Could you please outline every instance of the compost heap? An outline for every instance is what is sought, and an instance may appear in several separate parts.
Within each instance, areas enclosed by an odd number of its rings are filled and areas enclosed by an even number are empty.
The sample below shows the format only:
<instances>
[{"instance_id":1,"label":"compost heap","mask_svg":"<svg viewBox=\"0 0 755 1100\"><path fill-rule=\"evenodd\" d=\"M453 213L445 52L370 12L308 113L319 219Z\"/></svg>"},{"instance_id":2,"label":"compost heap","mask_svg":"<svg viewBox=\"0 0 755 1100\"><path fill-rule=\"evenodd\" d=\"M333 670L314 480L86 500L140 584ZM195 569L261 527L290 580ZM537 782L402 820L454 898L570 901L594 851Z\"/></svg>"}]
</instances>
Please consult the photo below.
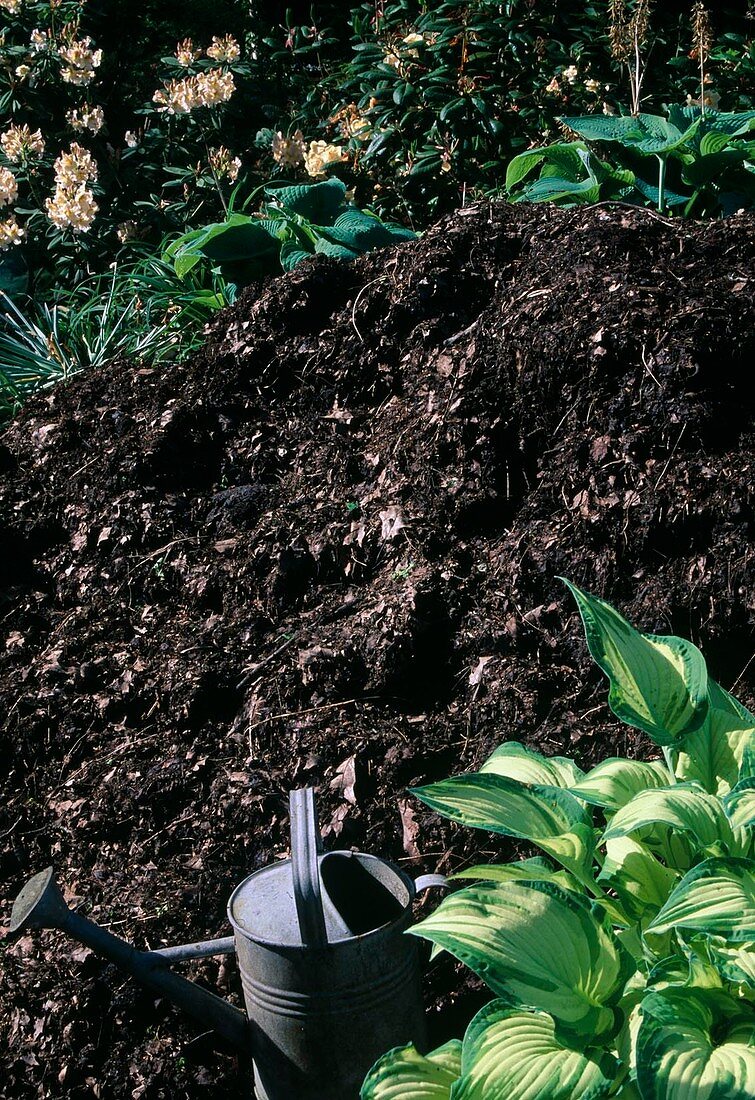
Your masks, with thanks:
<instances>
[{"instance_id":1,"label":"compost heap","mask_svg":"<svg viewBox=\"0 0 755 1100\"><path fill-rule=\"evenodd\" d=\"M327 844L383 854L410 870L452 871L467 860L502 856L498 841L442 822L406 794L407 787L478 766L498 741L513 739L590 764L609 754L647 750L606 708L606 684L588 657L580 624L559 575L605 596L645 631L682 633L702 646L714 675L751 706L755 680L755 562L752 477L755 218L740 216L712 225L675 225L648 212L618 207L577 211L480 205L447 218L418 241L347 264L319 258L245 295L212 325L205 349L188 363L165 368L126 364L80 378L31 402L0 446L0 679L3 695L0 866L8 902L29 875L53 862L70 903L143 948L226 934L225 901L240 878L286 853L288 789L315 784ZM57 932L3 941L1 1072L5 1097L219 1098L248 1094L245 1065L167 1005ZM460 1032L478 993L462 993L463 971L445 956L429 966L427 997L438 1038ZM236 964L222 958L192 965L188 972L238 999Z\"/></svg>"}]
</instances>

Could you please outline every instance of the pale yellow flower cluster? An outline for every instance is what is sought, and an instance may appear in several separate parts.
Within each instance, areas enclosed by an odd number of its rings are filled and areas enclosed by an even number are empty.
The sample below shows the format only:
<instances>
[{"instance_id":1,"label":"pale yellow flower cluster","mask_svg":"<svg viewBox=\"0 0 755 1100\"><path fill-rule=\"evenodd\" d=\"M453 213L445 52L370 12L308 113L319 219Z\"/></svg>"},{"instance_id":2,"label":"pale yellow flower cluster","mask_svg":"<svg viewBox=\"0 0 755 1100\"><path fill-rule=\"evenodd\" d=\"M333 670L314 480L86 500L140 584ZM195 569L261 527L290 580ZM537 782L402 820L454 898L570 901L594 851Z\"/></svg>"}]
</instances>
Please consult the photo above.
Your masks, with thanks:
<instances>
[{"instance_id":1,"label":"pale yellow flower cluster","mask_svg":"<svg viewBox=\"0 0 755 1100\"><path fill-rule=\"evenodd\" d=\"M404 37L398 45L388 49L383 58L383 63L395 68L400 72L404 69L407 60L420 58L417 46L427 44L433 44L420 32L411 32Z\"/></svg>"},{"instance_id":2,"label":"pale yellow flower cluster","mask_svg":"<svg viewBox=\"0 0 755 1100\"><path fill-rule=\"evenodd\" d=\"M65 64L60 72L64 82L80 86L87 85L95 78L95 70L100 66L102 58L102 50L91 50L92 40L88 36L83 39L71 41L68 45L60 46L57 52Z\"/></svg>"},{"instance_id":3,"label":"pale yellow flower cluster","mask_svg":"<svg viewBox=\"0 0 755 1100\"><path fill-rule=\"evenodd\" d=\"M59 229L71 228L76 232L87 232L99 210L91 189L86 185L97 178L97 166L90 152L74 142L67 153L62 152L55 162L55 172L56 188L54 195L45 201L48 217Z\"/></svg>"},{"instance_id":4,"label":"pale yellow flower cluster","mask_svg":"<svg viewBox=\"0 0 755 1100\"><path fill-rule=\"evenodd\" d=\"M183 67L190 67L201 55L201 51L194 49L193 43L191 38L185 38L177 44L175 54L178 63Z\"/></svg>"},{"instance_id":5,"label":"pale yellow flower cluster","mask_svg":"<svg viewBox=\"0 0 755 1100\"><path fill-rule=\"evenodd\" d=\"M562 75L563 79L567 81L567 84L574 85L578 79L579 73L577 66L573 64L563 70Z\"/></svg>"},{"instance_id":6,"label":"pale yellow flower cluster","mask_svg":"<svg viewBox=\"0 0 755 1100\"><path fill-rule=\"evenodd\" d=\"M355 103L349 103L329 118L331 123L338 123L342 135L347 138L356 138L360 140L365 140L369 137L371 130L371 122L361 114Z\"/></svg>"},{"instance_id":7,"label":"pale yellow flower cluster","mask_svg":"<svg viewBox=\"0 0 755 1100\"><path fill-rule=\"evenodd\" d=\"M307 173L314 178L319 178L325 175L328 167L341 162L345 159L342 147L333 145L323 141L311 141L304 158L304 163Z\"/></svg>"},{"instance_id":8,"label":"pale yellow flower cluster","mask_svg":"<svg viewBox=\"0 0 755 1100\"><path fill-rule=\"evenodd\" d=\"M32 132L27 124L20 126L13 124L0 135L0 146L6 158L12 163L18 163L30 154L40 156L44 153L45 144L40 128Z\"/></svg>"},{"instance_id":9,"label":"pale yellow flower cluster","mask_svg":"<svg viewBox=\"0 0 755 1100\"><path fill-rule=\"evenodd\" d=\"M104 115L103 108L99 105L92 106L85 104L78 108L70 109L66 115L67 121L73 130L80 132L89 131L94 134L98 133L104 124Z\"/></svg>"},{"instance_id":10,"label":"pale yellow flower cluster","mask_svg":"<svg viewBox=\"0 0 755 1100\"><path fill-rule=\"evenodd\" d=\"M211 45L207 49L206 53L209 58L220 63L232 63L238 60L240 56L240 48L237 42L233 36L229 34L222 37L213 36Z\"/></svg>"},{"instance_id":11,"label":"pale yellow flower cluster","mask_svg":"<svg viewBox=\"0 0 755 1100\"><path fill-rule=\"evenodd\" d=\"M30 37L30 46L33 52L38 53L42 52L48 47L48 33L37 28L38 29L33 30Z\"/></svg>"},{"instance_id":12,"label":"pale yellow flower cluster","mask_svg":"<svg viewBox=\"0 0 755 1100\"><path fill-rule=\"evenodd\" d=\"M584 81L585 89L592 94L597 95L601 89L600 81L594 78L589 78Z\"/></svg>"},{"instance_id":13,"label":"pale yellow flower cluster","mask_svg":"<svg viewBox=\"0 0 755 1100\"><path fill-rule=\"evenodd\" d=\"M230 151L224 146L213 148L209 150L209 162L214 175L219 179L226 178L231 182L235 182L238 177L242 163L239 157L232 157Z\"/></svg>"},{"instance_id":14,"label":"pale yellow flower cluster","mask_svg":"<svg viewBox=\"0 0 755 1100\"><path fill-rule=\"evenodd\" d=\"M7 251L10 247L19 245L26 236L26 232L24 228L19 225L15 215L11 216L0 222L0 251Z\"/></svg>"},{"instance_id":15,"label":"pale yellow flower cluster","mask_svg":"<svg viewBox=\"0 0 755 1100\"><path fill-rule=\"evenodd\" d=\"M124 135L124 141L127 147L132 148L138 147L140 140L139 134L134 131L126 131Z\"/></svg>"},{"instance_id":16,"label":"pale yellow flower cluster","mask_svg":"<svg viewBox=\"0 0 755 1100\"><path fill-rule=\"evenodd\" d=\"M232 73L217 69L211 69L205 72L179 80L167 81L163 88L156 91L153 96L153 101L158 104L158 109L169 114L188 114L197 107L212 106L229 100L235 89L235 81Z\"/></svg>"},{"instance_id":17,"label":"pale yellow flower cluster","mask_svg":"<svg viewBox=\"0 0 755 1100\"><path fill-rule=\"evenodd\" d=\"M6 11L10 14L18 14L21 9L21 4L22 0L0 0L0 8Z\"/></svg>"},{"instance_id":18,"label":"pale yellow flower cluster","mask_svg":"<svg viewBox=\"0 0 755 1100\"><path fill-rule=\"evenodd\" d=\"M279 164L285 167L295 167L304 163L306 150L302 131L297 129L291 137L284 136L280 130L272 140L272 151L273 159Z\"/></svg>"},{"instance_id":19,"label":"pale yellow flower cluster","mask_svg":"<svg viewBox=\"0 0 755 1100\"><path fill-rule=\"evenodd\" d=\"M8 168L4 167L0 167L0 206L9 205L15 202L18 196L18 186L16 178Z\"/></svg>"},{"instance_id":20,"label":"pale yellow flower cluster","mask_svg":"<svg viewBox=\"0 0 755 1100\"><path fill-rule=\"evenodd\" d=\"M30 66L26 64L22 64L17 66L15 70L15 74L20 80L24 80L32 71Z\"/></svg>"}]
</instances>

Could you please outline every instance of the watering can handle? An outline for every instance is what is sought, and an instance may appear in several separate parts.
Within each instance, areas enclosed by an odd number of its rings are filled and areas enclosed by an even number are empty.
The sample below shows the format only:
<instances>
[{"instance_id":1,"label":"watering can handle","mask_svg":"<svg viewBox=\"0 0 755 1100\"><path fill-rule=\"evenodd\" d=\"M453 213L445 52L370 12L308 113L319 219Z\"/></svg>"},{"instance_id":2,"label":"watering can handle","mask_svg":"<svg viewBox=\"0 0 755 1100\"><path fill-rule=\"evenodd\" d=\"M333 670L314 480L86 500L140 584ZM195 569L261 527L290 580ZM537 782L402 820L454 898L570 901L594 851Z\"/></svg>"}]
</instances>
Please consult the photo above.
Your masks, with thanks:
<instances>
[{"instance_id":1,"label":"watering can handle","mask_svg":"<svg viewBox=\"0 0 755 1100\"><path fill-rule=\"evenodd\" d=\"M415 892L419 893L429 888L434 887L448 888L449 884L448 879L442 874L435 873L423 875L417 878L414 882Z\"/></svg>"},{"instance_id":2,"label":"watering can handle","mask_svg":"<svg viewBox=\"0 0 755 1100\"><path fill-rule=\"evenodd\" d=\"M289 793L291 844L291 860L295 901L302 942L305 946L318 947L326 946L328 941L323 910L318 855L323 850L318 826L314 792L313 788L300 788Z\"/></svg>"}]
</instances>

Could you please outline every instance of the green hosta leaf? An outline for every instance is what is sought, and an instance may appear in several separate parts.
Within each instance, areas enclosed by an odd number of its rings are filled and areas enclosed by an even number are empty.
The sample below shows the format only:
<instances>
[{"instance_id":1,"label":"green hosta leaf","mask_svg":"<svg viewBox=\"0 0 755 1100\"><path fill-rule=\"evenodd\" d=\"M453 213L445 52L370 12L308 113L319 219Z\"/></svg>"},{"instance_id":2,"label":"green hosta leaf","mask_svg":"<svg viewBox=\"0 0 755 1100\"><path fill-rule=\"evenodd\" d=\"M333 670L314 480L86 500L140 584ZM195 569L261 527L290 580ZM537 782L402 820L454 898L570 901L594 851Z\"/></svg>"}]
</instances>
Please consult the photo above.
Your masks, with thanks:
<instances>
[{"instance_id":1,"label":"green hosta leaf","mask_svg":"<svg viewBox=\"0 0 755 1100\"><path fill-rule=\"evenodd\" d=\"M497 1097L507 1100L598 1100L607 1095L620 1069L614 1056L601 1049L571 1049L557 1037L553 1018L548 1014L516 1006L504 1000L497 1000L484 1007L471 1022L464 1039L461 1077L452 1089L452 1100L492 1100Z\"/></svg>"},{"instance_id":2,"label":"green hosta leaf","mask_svg":"<svg viewBox=\"0 0 755 1100\"><path fill-rule=\"evenodd\" d=\"M641 113L636 116L610 117L595 115L561 118L562 123L588 141L613 141L644 154L662 154L676 149L690 140L699 128L699 120L695 120L682 131L674 124L662 116Z\"/></svg>"},{"instance_id":3,"label":"green hosta leaf","mask_svg":"<svg viewBox=\"0 0 755 1100\"><path fill-rule=\"evenodd\" d=\"M668 770L662 762L643 762L630 760L623 758L609 758L594 768L577 783L570 787L570 792L589 803L602 807L610 813L617 811L642 790L655 789L669 786L671 778Z\"/></svg>"},{"instance_id":4,"label":"green hosta leaf","mask_svg":"<svg viewBox=\"0 0 755 1100\"><path fill-rule=\"evenodd\" d=\"M336 178L332 178L315 184L301 184L290 186L264 188L267 197L289 210L320 226L332 225L345 206L346 185Z\"/></svg>"},{"instance_id":5,"label":"green hosta leaf","mask_svg":"<svg viewBox=\"0 0 755 1100\"><path fill-rule=\"evenodd\" d=\"M565 205L572 205L594 203L600 201L600 185L594 176L578 183L556 176L552 177L548 176L540 179L526 186L514 201L525 201L534 203L551 202L561 202Z\"/></svg>"},{"instance_id":6,"label":"green hosta leaf","mask_svg":"<svg viewBox=\"0 0 755 1100\"><path fill-rule=\"evenodd\" d=\"M585 116L562 117L558 119L560 123L589 141L606 141L626 143L635 137L640 139L643 131L632 116L611 116L589 115Z\"/></svg>"},{"instance_id":7,"label":"green hosta leaf","mask_svg":"<svg viewBox=\"0 0 755 1100\"><path fill-rule=\"evenodd\" d=\"M284 271L291 271L298 264L304 260L310 258L314 253L303 249L298 241L292 239L284 242L281 246L280 259L281 265Z\"/></svg>"},{"instance_id":8,"label":"green hosta leaf","mask_svg":"<svg viewBox=\"0 0 755 1100\"><path fill-rule=\"evenodd\" d=\"M755 717L715 681L708 680L709 709L704 721L698 729L690 733L679 748L675 771L677 776L683 780L699 782L709 793L726 794L742 777L740 772L748 745L755 745Z\"/></svg>"},{"instance_id":9,"label":"green hosta leaf","mask_svg":"<svg viewBox=\"0 0 755 1100\"><path fill-rule=\"evenodd\" d=\"M755 939L755 861L750 859L712 858L706 860L688 872L675 888L664 905L648 927L650 933L663 933L672 929L724 937L733 944Z\"/></svg>"},{"instance_id":10,"label":"green hosta leaf","mask_svg":"<svg viewBox=\"0 0 755 1100\"><path fill-rule=\"evenodd\" d=\"M584 774L569 757L546 757L537 752L528 749L520 743L512 741L499 745L480 768L480 773L492 773L514 779L522 783L568 788L581 781Z\"/></svg>"},{"instance_id":11,"label":"green hosta leaf","mask_svg":"<svg viewBox=\"0 0 755 1100\"><path fill-rule=\"evenodd\" d=\"M356 208L349 208L337 217L332 228L327 232L330 238L360 251L364 251L396 244L402 241L416 239L416 233L403 227L385 224L379 219Z\"/></svg>"},{"instance_id":12,"label":"green hosta leaf","mask_svg":"<svg viewBox=\"0 0 755 1100\"><path fill-rule=\"evenodd\" d=\"M614 1032L617 1020L613 1009L635 964L621 947L602 908L549 882L478 884L447 897L432 915L410 930L456 955L487 982L494 992L550 1013L557 1020L560 1031L597 1043Z\"/></svg>"},{"instance_id":13,"label":"green hosta leaf","mask_svg":"<svg viewBox=\"0 0 755 1100\"><path fill-rule=\"evenodd\" d=\"M753 729L746 738L743 745L741 762L739 768L738 779L741 780L755 776L755 729Z\"/></svg>"},{"instance_id":14,"label":"green hosta leaf","mask_svg":"<svg viewBox=\"0 0 755 1100\"><path fill-rule=\"evenodd\" d=\"M755 941L750 941L739 944L729 944L725 938L718 936L705 936L708 954L712 962L725 980L733 984L746 986L750 990L755 991Z\"/></svg>"},{"instance_id":15,"label":"green hosta leaf","mask_svg":"<svg viewBox=\"0 0 755 1100\"><path fill-rule=\"evenodd\" d=\"M647 182L637 175L633 181L635 187L645 199L650 200L656 208L660 205L661 195L659 187L655 184ZM670 207L682 205L690 201L691 196L688 194L682 194L665 187L663 194L664 205Z\"/></svg>"},{"instance_id":16,"label":"green hosta leaf","mask_svg":"<svg viewBox=\"0 0 755 1100\"><path fill-rule=\"evenodd\" d=\"M588 647L593 658L610 681L609 705L619 718L649 734L658 745L669 745L677 742L702 724L708 709L707 674L704 657L692 643L673 636L655 636L638 632L607 602L582 591L570 582L565 580L577 603L584 626Z\"/></svg>"},{"instance_id":17,"label":"green hosta leaf","mask_svg":"<svg viewBox=\"0 0 755 1100\"><path fill-rule=\"evenodd\" d=\"M341 243L333 241L324 236L318 236L315 243L315 253L322 254L337 259L341 259L349 261L354 260L358 253L357 251Z\"/></svg>"},{"instance_id":18,"label":"green hosta leaf","mask_svg":"<svg viewBox=\"0 0 755 1100\"><path fill-rule=\"evenodd\" d=\"M360 1100L449 1100L452 1086L461 1073L461 1041L453 1040L426 1056L420 1055L412 1044L389 1051L372 1067L360 1090Z\"/></svg>"},{"instance_id":19,"label":"green hosta leaf","mask_svg":"<svg viewBox=\"0 0 755 1100\"><path fill-rule=\"evenodd\" d=\"M505 185L507 190L510 191L527 178L536 167L542 163L546 155L546 149L527 150L512 159L507 168Z\"/></svg>"},{"instance_id":20,"label":"green hosta leaf","mask_svg":"<svg viewBox=\"0 0 755 1100\"><path fill-rule=\"evenodd\" d=\"M703 134L700 140L699 150L702 157L705 157L722 152L729 144L730 140L730 136L724 132L711 131Z\"/></svg>"},{"instance_id":21,"label":"green hosta leaf","mask_svg":"<svg viewBox=\"0 0 755 1100\"><path fill-rule=\"evenodd\" d=\"M532 841L559 860L568 870L584 879L588 876L594 844L591 819L583 806L573 795L559 787L529 785L497 774L480 772L466 774L413 790L414 794L434 810L462 824Z\"/></svg>"},{"instance_id":22,"label":"green hosta leaf","mask_svg":"<svg viewBox=\"0 0 755 1100\"><path fill-rule=\"evenodd\" d=\"M466 825L524 839L558 836L568 832L577 823L590 824L590 820L584 808L573 795L558 787L528 785L498 774L477 772L465 774L412 790L413 794L431 808L449 818Z\"/></svg>"},{"instance_id":23,"label":"green hosta leaf","mask_svg":"<svg viewBox=\"0 0 755 1100\"><path fill-rule=\"evenodd\" d=\"M665 789L643 791L614 815L603 836L603 840L632 835L659 825L686 835L693 843L698 851L714 854L742 855L747 853L748 840L741 830L733 830L719 799L694 786L678 784Z\"/></svg>"},{"instance_id":24,"label":"green hosta leaf","mask_svg":"<svg viewBox=\"0 0 755 1100\"><path fill-rule=\"evenodd\" d=\"M541 857L534 857L529 859L507 864L481 865L470 867L449 876L451 880L462 879L500 882L515 881L551 881L565 889L575 889L579 892L579 886L575 879L565 871L556 869L546 860Z\"/></svg>"},{"instance_id":25,"label":"green hosta leaf","mask_svg":"<svg viewBox=\"0 0 755 1100\"><path fill-rule=\"evenodd\" d=\"M657 912L667 900L680 877L660 862L645 845L630 837L619 837L607 841L605 859L598 881L600 885L614 890L630 917L639 920L648 912Z\"/></svg>"},{"instance_id":26,"label":"green hosta leaf","mask_svg":"<svg viewBox=\"0 0 755 1100\"><path fill-rule=\"evenodd\" d=\"M755 1094L755 1012L718 990L670 988L648 994L642 1003L642 1019L637 1042L637 1080L643 1100L750 1100Z\"/></svg>"},{"instance_id":27,"label":"green hosta leaf","mask_svg":"<svg viewBox=\"0 0 755 1100\"><path fill-rule=\"evenodd\" d=\"M723 802L725 811L730 820L733 827L738 828L755 828L755 778L751 777L739 782L729 794L724 797ZM755 844L752 851L755 855Z\"/></svg>"}]
</instances>

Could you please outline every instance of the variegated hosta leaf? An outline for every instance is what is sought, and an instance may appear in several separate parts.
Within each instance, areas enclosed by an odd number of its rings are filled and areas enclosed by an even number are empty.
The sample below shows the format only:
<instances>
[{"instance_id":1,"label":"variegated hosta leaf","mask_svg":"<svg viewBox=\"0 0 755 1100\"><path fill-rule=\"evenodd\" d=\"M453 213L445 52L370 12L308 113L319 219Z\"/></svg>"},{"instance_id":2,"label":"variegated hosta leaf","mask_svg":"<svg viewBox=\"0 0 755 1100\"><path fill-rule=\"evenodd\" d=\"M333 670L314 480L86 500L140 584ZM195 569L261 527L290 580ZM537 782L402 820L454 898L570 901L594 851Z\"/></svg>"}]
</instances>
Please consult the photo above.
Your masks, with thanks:
<instances>
[{"instance_id":1,"label":"variegated hosta leaf","mask_svg":"<svg viewBox=\"0 0 755 1100\"><path fill-rule=\"evenodd\" d=\"M662 864L645 845L631 837L617 837L607 841L605 847L605 860L597 882L602 886L614 890L631 919L640 920L647 912L656 913L666 901L679 878L677 874Z\"/></svg>"},{"instance_id":2,"label":"variegated hosta leaf","mask_svg":"<svg viewBox=\"0 0 755 1100\"><path fill-rule=\"evenodd\" d=\"M699 782L708 793L723 795L728 792L738 781L745 753L749 744L755 745L755 717L715 681L708 679L709 709L703 724L686 738L679 748L675 771L679 779Z\"/></svg>"},{"instance_id":3,"label":"variegated hosta leaf","mask_svg":"<svg viewBox=\"0 0 755 1100\"><path fill-rule=\"evenodd\" d=\"M458 1040L453 1040L425 1056L420 1055L412 1044L389 1051L372 1067L363 1084L360 1093L361 1100L450 1100L452 1086L461 1073L461 1055L462 1043Z\"/></svg>"},{"instance_id":4,"label":"variegated hosta leaf","mask_svg":"<svg viewBox=\"0 0 755 1100\"><path fill-rule=\"evenodd\" d=\"M595 767L578 782L570 787L570 792L589 803L602 807L609 813L614 813L628 802L642 790L662 788L670 785L672 778L666 766L660 761L643 762L620 758L610 758Z\"/></svg>"},{"instance_id":5,"label":"variegated hosta leaf","mask_svg":"<svg viewBox=\"0 0 755 1100\"><path fill-rule=\"evenodd\" d=\"M516 1006L505 1000L497 1000L484 1007L471 1022L464 1039L461 1076L452 1089L451 1100L484 1100L499 1097L509 1100L599 1100L607 1095L619 1072L619 1066L614 1056L602 1049L573 1049L563 1044L556 1035L554 1019L546 1013Z\"/></svg>"},{"instance_id":6,"label":"variegated hosta leaf","mask_svg":"<svg viewBox=\"0 0 755 1100\"><path fill-rule=\"evenodd\" d=\"M750 990L755 991L755 940L738 944L730 944L723 937L717 936L705 936L709 958L718 971L725 980L735 985L746 985Z\"/></svg>"},{"instance_id":7,"label":"variegated hosta leaf","mask_svg":"<svg viewBox=\"0 0 755 1100\"><path fill-rule=\"evenodd\" d=\"M563 788L531 785L496 774L477 772L454 777L413 790L414 794L434 810L465 825L533 841L584 881L590 881L590 868L594 843L591 819L583 804Z\"/></svg>"},{"instance_id":8,"label":"variegated hosta leaf","mask_svg":"<svg viewBox=\"0 0 755 1100\"><path fill-rule=\"evenodd\" d=\"M755 777L741 780L723 800L724 809L734 828L755 828ZM755 856L755 845L753 852Z\"/></svg>"},{"instance_id":9,"label":"variegated hosta leaf","mask_svg":"<svg viewBox=\"0 0 755 1100\"><path fill-rule=\"evenodd\" d=\"M529 859L507 864L479 865L467 868L448 877L452 880L459 879L502 882L507 881L551 881L565 889L580 890L577 881L564 870L558 870L542 857L534 857Z\"/></svg>"},{"instance_id":10,"label":"variegated hosta leaf","mask_svg":"<svg viewBox=\"0 0 755 1100\"><path fill-rule=\"evenodd\" d=\"M593 658L610 681L609 704L618 717L629 724L643 730L659 745L674 745L702 724L708 710L707 672L703 656L691 642L674 636L657 636L638 632L606 601L583 592L569 581L565 581L576 600L584 626L588 647Z\"/></svg>"},{"instance_id":11,"label":"variegated hosta leaf","mask_svg":"<svg viewBox=\"0 0 755 1100\"><path fill-rule=\"evenodd\" d=\"M749 1007L718 990L670 988L650 994L642 1001L642 1019L637 1042L637 1080L643 1100L751 1100L755 1093L755 1014Z\"/></svg>"},{"instance_id":12,"label":"variegated hosta leaf","mask_svg":"<svg viewBox=\"0 0 755 1100\"><path fill-rule=\"evenodd\" d=\"M755 861L748 859L712 858L704 861L687 873L674 889L665 904L647 928L648 932L661 934L674 928L686 932L722 936L731 943L740 943L755 939Z\"/></svg>"},{"instance_id":13,"label":"variegated hosta leaf","mask_svg":"<svg viewBox=\"0 0 755 1100\"><path fill-rule=\"evenodd\" d=\"M710 854L745 855L749 852L749 840L744 830L732 828L719 799L694 786L678 784L664 789L643 791L637 795L612 818L603 836L604 841L648 830L655 826L662 826L688 837L697 851Z\"/></svg>"},{"instance_id":14,"label":"variegated hosta leaf","mask_svg":"<svg viewBox=\"0 0 755 1100\"><path fill-rule=\"evenodd\" d=\"M519 742L506 742L498 747L485 762L479 770L484 773L493 773L529 784L570 788L581 779L583 773L572 760L565 757L547 757L528 749Z\"/></svg>"},{"instance_id":15,"label":"variegated hosta leaf","mask_svg":"<svg viewBox=\"0 0 755 1100\"><path fill-rule=\"evenodd\" d=\"M568 1033L599 1044L603 1036L614 1033L615 1019L613 1008L635 966L617 940L603 910L575 894L548 882L506 882L499 884L478 884L447 897L433 914L410 930L451 952L483 978L494 992L550 1013Z\"/></svg>"}]
</instances>

